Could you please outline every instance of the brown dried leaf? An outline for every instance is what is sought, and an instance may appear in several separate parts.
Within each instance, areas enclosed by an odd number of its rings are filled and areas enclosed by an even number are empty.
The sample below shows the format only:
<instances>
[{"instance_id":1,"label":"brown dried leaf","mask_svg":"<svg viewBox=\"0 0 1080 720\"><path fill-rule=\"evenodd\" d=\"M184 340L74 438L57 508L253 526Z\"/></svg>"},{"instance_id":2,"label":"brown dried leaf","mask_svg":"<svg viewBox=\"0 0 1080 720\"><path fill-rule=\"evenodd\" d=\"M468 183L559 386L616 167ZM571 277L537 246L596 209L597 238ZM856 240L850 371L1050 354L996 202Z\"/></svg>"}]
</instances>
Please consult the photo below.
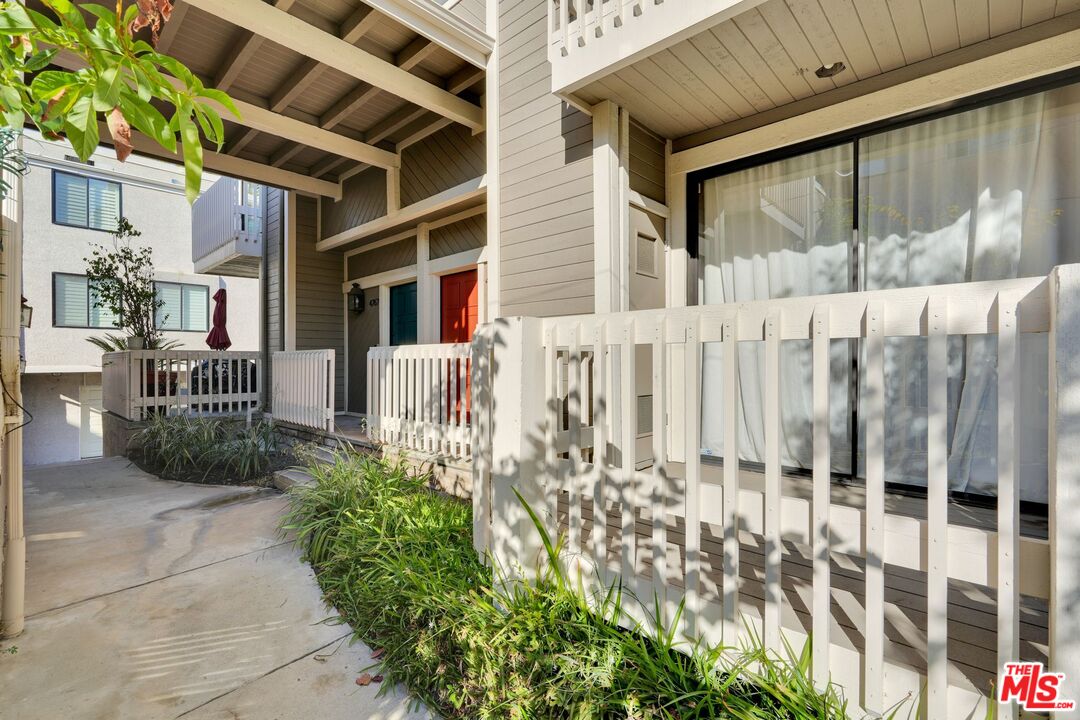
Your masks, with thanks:
<instances>
[{"instance_id":1,"label":"brown dried leaf","mask_svg":"<svg viewBox=\"0 0 1080 720\"><path fill-rule=\"evenodd\" d=\"M355 681L356 685L361 686L366 686L370 685L373 680L373 676L368 673L364 673L357 677Z\"/></svg>"},{"instance_id":2,"label":"brown dried leaf","mask_svg":"<svg viewBox=\"0 0 1080 720\"><path fill-rule=\"evenodd\" d=\"M133 151L131 127L118 106L114 107L107 119L107 123L113 142L117 158L120 162L124 162Z\"/></svg>"},{"instance_id":3,"label":"brown dried leaf","mask_svg":"<svg viewBox=\"0 0 1080 720\"><path fill-rule=\"evenodd\" d=\"M376 660L382 658L385 653L385 648L380 648L375 650L371 654L371 658Z\"/></svg>"},{"instance_id":4,"label":"brown dried leaf","mask_svg":"<svg viewBox=\"0 0 1080 720\"><path fill-rule=\"evenodd\" d=\"M376 683L382 683L384 679L384 676L380 674L377 674L372 677L372 681Z\"/></svg>"}]
</instances>

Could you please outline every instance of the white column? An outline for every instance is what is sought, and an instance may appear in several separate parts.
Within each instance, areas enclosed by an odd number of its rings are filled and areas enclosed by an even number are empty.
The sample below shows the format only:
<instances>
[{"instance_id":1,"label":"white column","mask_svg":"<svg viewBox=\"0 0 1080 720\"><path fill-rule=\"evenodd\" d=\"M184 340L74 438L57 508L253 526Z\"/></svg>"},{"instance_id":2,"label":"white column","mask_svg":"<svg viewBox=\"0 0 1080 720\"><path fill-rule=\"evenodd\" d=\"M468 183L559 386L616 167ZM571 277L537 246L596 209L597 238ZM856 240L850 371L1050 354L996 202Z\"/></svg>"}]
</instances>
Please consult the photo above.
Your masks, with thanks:
<instances>
[{"instance_id":1,"label":"white column","mask_svg":"<svg viewBox=\"0 0 1080 720\"><path fill-rule=\"evenodd\" d=\"M683 307L687 305L687 289L689 257L687 247L687 226L686 207L687 175L672 172L671 153L671 140L665 145L666 201L669 212L669 219L667 225L667 253L665 290L667 307ZM701 304L700 292L697 303Z\"/></svg>"},{"instance_id":2,"label":"white column","mask_svg":"<svg viewBox=\"0 0 1080 720\"><path fill-rule=\"evenodd\" d=\"M487 318L492 319L500 316L500 290L501 286L500 209L501 196L499 172L500 144L499 122L500 118L499 89L499 0L486 0L486 33L495 40L493 50L489 53L485 76L485 93L482 101L485 117L486 163L486 214L485 218L487 234L486 256L487 264Z\"/></svg>"},{"instance_id":3,"label":"white column","mask_svg":"<svg viewBox=\"0 0 1080 720\"><path fill-rule=\"evenodd\" d=\"M542 560L543 546L540 536L525 508L514 493L515 488L538 516L544 517L545 499L543 488L545 399L542 341L542 321L536 318L515 317L495 319L493 328L492 399L491 427L492 447L491 487L492 527L492 549L498 567L503 568L511 579L535 579L538 562Z\"/></svg>"},{"instance_id":4,"label":"white column","mask_svg":"<svg viewBox=\"0 0 1080 720\"><path fill-rule=\"evenodd\" d=\"M435 288L434 279L430 275L430 229L426 223L420 223L417 227L417 250L416 254L417 278L418 342L422 344L437 343L439 339L437 329L436 314L437 293Z\"/></svg>"},{"instance_id":5,"label":"white column","mask_svg":"<svg viewBox=\"0 0 1080 720\"><path fill-rule=\"evenodd\" d=\"M388 216L400 210L400 168L388 168L386 171L386 183L387 207L386 212ZM400 153L398 156L400 162Z\"/></svg>"},{"instance_id":6,"label":"white column","mask_svg":"<svg viewBox=\"0 0 1080 720\"><path fill-rule=\"evenodd\" d=\"M604 100L593 107L593 184L595 313L600 314L616 312L621 309L621 284L623 274L620 261L621 248L622 216L620 207L621 185L619 151L619 108L610 101Z\"/></svg>"},{"instance_id":7,"label":"white column","mask_svg":"<svg viewBox=\"0 0 1080 720\"><path fill-rule=\"evenodd\" d=\"M297 236L296 229L296 194L291 191L284 191L285 259L284 282L285 286L284 301L285 339L285 351L291 351L296 350L296 306L297 302L296 287Z\"/></svg>"},{"instance_id":8,"label":"white column","mask_svg":"<svg viewBox=\"0 0 1080 720\"><path fill-rule=\"evenodd\" d=\"M1080 613L1080 526L1071 515L1080 504L1080 363L1076 362L1080 354L1080 263L1056 267L1050 276L1050 301L1051 323L1049 342L1049 507L1050 519L1049 538L1051 551L1050 670L1069 673L1066 682L1067 698L1080 701ZM1055 712L1054 717L1061 720L1078 720L1080 710Z\"/></svg>"}]
</instances>

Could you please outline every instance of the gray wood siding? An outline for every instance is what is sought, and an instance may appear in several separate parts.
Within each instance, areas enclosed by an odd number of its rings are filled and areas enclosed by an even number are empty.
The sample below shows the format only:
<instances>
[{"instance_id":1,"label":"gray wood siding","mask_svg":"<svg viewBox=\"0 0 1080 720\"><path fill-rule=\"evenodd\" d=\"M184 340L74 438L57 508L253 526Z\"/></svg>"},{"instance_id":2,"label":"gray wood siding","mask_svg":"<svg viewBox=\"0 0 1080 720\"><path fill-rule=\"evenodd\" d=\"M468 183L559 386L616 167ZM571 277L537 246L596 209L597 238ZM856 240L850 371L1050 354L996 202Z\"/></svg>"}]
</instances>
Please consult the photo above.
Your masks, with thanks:
<instances>
[{"instance_id":1,"label":"gray wood siding","mask_svg":"<svg viewBox=\"0 0 1080 720\"><path fill-rule=\"evenodd\" d=\"M367 413L366 362L368 349L379 344L379 308L367 306L362 314L350 313L348 319L349 375L347 407L350 412Z\"/></svg>"},{"instance_id":2,"label":"gray wood siding","mask_svg":"<svg viewBox=\"0 0 1080 720\"><path fill-rule=\"evenodd\" d=\"M483 175L485 171L485 147L483 135L472 135L469 129L461 125L454 124L408 147L402 152L401 183L401 205L406 206Z\"/></svg>"},{"instance_id":3,"label":"gray wood siding","mask_svg":"<svg viewBox=\"0 0 1080 720\"><path fill-rule=\"evenodd\" d=\"M592 133L591 118L565 104L550 92L550 68L546 57L547 20L545 0L500 0L500 130L501 314L539 316L590 313L594 310L592 165L591 154Z\"/></svg>"},{"instance_id":4,"label":"gray wood siding","mask_svg":"<svg viewBox=\"0 0 1080 720\"><path fill-rule=\"evenodd\" d=\"M478 29L484 31L486 26L485 18L486 14L485 5L485 0L461 0L450 9L451 13L468 22Z\"/></svg>"},{"instance_id":5,"label":"gray wood siding","mask_svg":"<svg viewBox=\"0 0 1080 720\"><path fill-rule=\"evenodd\" d=\"M664 160L665 150L665 141L640 125L631 120L629 144L630 157L629 168L629 183L631 189L661 203L665 202L666 173Z\"/></svg>"},{"instance_id":6,"label":"gray wood siding","mask_svg":"<svg viewBox=\"0 0 1080 720\"><path fill-rule=\"evenodd\" d=\"M282 200L285 194L280 189L267 187L265 191L264 202L264 267L263 271L264 335L265 340L264 353L264 368L262 381L264 407L272 412L270 400L272 384L272 372L271 363L272 353L284 348L284 340L282 316L282 246L283 242L282 225Z\"/></svg>"},{"instance_id":7,"label":"gray wood siding","mask_svg":"<svg viewBox=\"0 0 1080 720\"><path fill-rule=\"evenodd\" d=\"M370 168L348 179L343 183L342 199L336 202L324 197L321 204L323 237L330 237L386 214L386 172L377 168Z\"/></svg>"},{"instance_id":8,"label":"gray wood siding","mask_svg":"<svg viewBox=\"0 0 1080 720\"><path fill-rule=\"evenodd\" d=\"M429 240L429 258L435 259L478 248L482 248L486 243L486 223L483 215L478 215L430 231Z\"/></svg>"},{"instance_id":9,"label":"gray wood siding","mask_svg":"<svg viewBox=\"0 0 1080 720\"><path fill-rule=\"evenodd\" d=\"M333 348L336 353L336 403L338 410L345 407L344 386L345 367L344 349L344 296L341 288L343 257L341 252L317 252L315 248L317 237L317 202L312 198L298 195L296 202L296 344L297 350Z\"/></svg>"},{"instance_id":10,"label":"gray wood siding","mask_svg":"<svg viewBox=\"0 0 1080 720\"><path fill-rule=\"evenodd\" d=\"M347 274L349 279L357 279L390 270L412 265L416 263L416 240L414 236L367 252L353 255L347 258Z\"/></svg>"}]
</instances>

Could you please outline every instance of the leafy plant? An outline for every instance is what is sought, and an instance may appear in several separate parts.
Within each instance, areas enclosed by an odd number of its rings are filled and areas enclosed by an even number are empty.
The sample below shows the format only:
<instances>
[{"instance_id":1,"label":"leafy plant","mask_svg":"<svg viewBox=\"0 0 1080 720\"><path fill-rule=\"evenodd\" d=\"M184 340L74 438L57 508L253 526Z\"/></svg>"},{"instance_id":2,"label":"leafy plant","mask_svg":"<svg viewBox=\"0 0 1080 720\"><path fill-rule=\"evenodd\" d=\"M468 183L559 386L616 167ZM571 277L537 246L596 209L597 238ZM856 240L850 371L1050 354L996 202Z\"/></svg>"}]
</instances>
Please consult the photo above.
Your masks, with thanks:
<instances>
[{"instance_id":1,"label":"leafy plant","mask_svg":"<svg viewBox=\"0 0 1080 720\"><path fill-rule=\"evenodd\" d=\"M159 414L151 417L146 426L132 437L131 449L141 453L143 460L165 478L208 477L213 471L219 471L231 480L250 481L263 476L269 471L273 456L279 451L277 439L272 423L260 419L248 428L227 419Z\"/></svg>"},{"instance_id":2,"label":"leafy plant","mask_svg":"<svg viewBox=\"0 0 1080 720\"><path fill-rule=\"evenodd\" d=\"M106 308L117 317L128 334L145 338L148 346L152 347L160 342L159 326L168 316L158 316L158 312L165 302L157 297L154 282L154 272L151 247L133 247L132 240L141 236L141 232L134 228L126 218L121 217L116 231L110 233L113 238L112 249L98 243L93 247L91 257L85 259L87 266L86 276L96 291L92 299L95 308Z\"/></svg>"},{"instance_id":3,"label":"leafy plant","mask_svg":"<svg viewBox=\"0 0 1080 720\"><path fill-rule=\"evenodd\" d=\"M0 200L6 198L10 190L10 184L7 179L11 176L20 176L25 174L29 168L26 156L19 144L20 130L4 126L0 131Z\"/></svg>"},{"instance_id":4,"label":"leafy plant","mask_svg":"<svg viewBox=\"0 0 1080 720\"><path fill-rule=\"evenodd\" d=\"M161 27L171 17L172 0L137 0L125 9L122 0L116 2L115 11L95 3L76 3L69 0L40 0L50 14L40 13L12 0L0 3L0 76L0 111L8 128L20 128L28 118L50 140L66 139L79 159L86 161L100 142L99 122L105 122L119 160L123 161L133 150L133 129L140 132L171 153L180 148L184 162L187 198L192 203L200 192L203 161L200 133L220 149L225 137L221 117L210 103L216 103L238 117L235 104L226 93L208 87L185 66L170 56L157 52L152 44L136 36L141 29L149 27L153 44ZM45 69L62 55L76 60L71 70ZM165 105L166 115L157 108L155 102Z\"/></svg>"},{"instance_id":5,"label":"leafy plant","mask_svg":"<svg viewBox=\"0 0 1080 720\"><path fill-rule=\"evenodd\" d=\"M752 640L745 648L685 646L660 623L626 629L618 622L633 599L621 586L608 587L593 598L586 598L561 568L562 538L553 539L536 523L549 557L538 580L533 584L502 583L473 550L471 508L458 500L428 491L423 478L411 477L403 466L376 457L341 452L331 464L310 466L315 485L294 487L284 529L294 533L315 570L326 599L354 629L357 637L383 652L381 660L391 680L401 682L445 718L650 719L732 718L736 719L839 720L846 717L847 705L836 687L815 691L808 673L809 652L779 657Z\"/></svg>"},{"instance_id":6,"label":"leafy plant","mask_svg":"<svg viewBox=\"0 0 1080 720\"><path fill-rule=\"evenodd\" d=\"M218 459L224 464L226 471L244 480L250 480L265 475L270 468L271 456L278 451L277 436L272 423L264 420L260 420L238 432L220 451L224 454Z\"/></svg>"},{"instance_id":7,"label":"leafy plant","mask_svg":"<svg viewBox=\"0 0 1080 720\"><path fill-rule=\"evenodd\" d=\"M121 352L129 349L127 338L107 333L101 337L88 337L87 341L99 348L105 353L114 352ZM157 337L146 343L145 349L169 350L183 344L179 341L175 340L166 341L159 337Z\"/></svg>"}]
</instances>

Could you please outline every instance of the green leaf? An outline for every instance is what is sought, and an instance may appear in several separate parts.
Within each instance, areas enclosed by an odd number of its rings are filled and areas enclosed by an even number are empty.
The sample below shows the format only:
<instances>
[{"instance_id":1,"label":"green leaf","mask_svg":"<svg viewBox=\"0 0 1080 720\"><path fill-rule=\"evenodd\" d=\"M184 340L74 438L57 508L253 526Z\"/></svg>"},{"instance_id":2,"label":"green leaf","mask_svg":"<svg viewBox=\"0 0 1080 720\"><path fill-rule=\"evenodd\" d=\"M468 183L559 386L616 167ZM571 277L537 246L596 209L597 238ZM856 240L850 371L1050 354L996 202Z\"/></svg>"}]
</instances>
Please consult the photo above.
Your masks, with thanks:
<instances>
[{"instance_id":1,"label":"green leaf","mask_svg":"<svg viewBox=\"0 0 1080 720\"><path fill-rule=\"evenodd\" d=\"M58 54L59 50L55 48L38 52L33 54L26 60L25 69L28 72L36 72L42 69L51 63L52 59Z\"/></svg>"},{"instance_id":2,"label":"green leaf","mask_svg":"<svg viewBox=\"0 0 1080 720\"><path fill-rule=\"evenodd\" d=\"M116 16L114 12L101 5L93 3L83 3L81 8L97 17L101 20L115 27L116 25Z\"/></svg>"},{"instance_id":3,"label":"green leaf","mask_svg":"<svg viewBox=\"0 0 1080 720\"><path fill-rule=\"evenodd\" d=\"M0 12L0 35L24 35L35 29L35 27L30 16L23 5L16 3L8 3Z\"/></svg>"},{"instance_id":4,"label":"green leaf","mask_svg":"<svg viewBox=\"0 0 1080 720\"><path fill-rule=\"evenodd\" d=\"M72 147L78 157L84 161L88 159L96 148L99 142L99 132L96 112L94 111L92 98L87 94L78 99L67 116L65 124L65 129Z\"/></svg>"},{"instance_id":5,"label":"green leaf","mask_svg":"<svg viewBox=\"0 0 1080 720\"><path fill-rule=\"evenodd\" d=\"M227 94L221 90L210 88L205 88L200 92L200 96L216 102L224 107L239 119L241 116L232 98Z\"/></svg>"},{"instance_id":6,"label":"green leaf","mask_svg":"<svg viewBox=\"0 0 1080 720\"><path fill-rule=\"evenodd\" d=\"M105 68L99 76L95 86L93 97L95 110L102 112L108 112L119 103L120 91L124 87L122 65Z\"/></svg>"},{"instance_id":7,"label":"green leaf","mask_svg":"<svg viewBox=\"0 0 1080 720\"><path fill-rule=\"evenodd\" d=\"M201 190L201 178L203 166L203 150L200 140L198 127L192 120L190 115L193 110L189 103L179 108L176 116L180 130L183 149L183 155L185 170L185 183L186 195L189 203L194 203Z\"/></svg>"},{"instance_id":8,"label":"green leaf","mask_svg":"<svg viewBox=\"0 0 1080 720\"><path fill-rule=\"evenodd\" d=\"M168 151L176 152L176 135L170 130L168 120L151 104L142 102L129 91L121 95L120 106L124 115L135 128L152 139Z\"/></svg>"},{"instance_id":9,"label":"green leaf","mask_svg":"<svg viewBox=\"0 0 1080 720\"><path fill-rule=\"evenodd\" d=\"M36 101L49 101L64 91L80 83L80 78L73 72L50 70L41 72L35 77L30 86L31 94Z\"/></svg>"}]
</instances>

